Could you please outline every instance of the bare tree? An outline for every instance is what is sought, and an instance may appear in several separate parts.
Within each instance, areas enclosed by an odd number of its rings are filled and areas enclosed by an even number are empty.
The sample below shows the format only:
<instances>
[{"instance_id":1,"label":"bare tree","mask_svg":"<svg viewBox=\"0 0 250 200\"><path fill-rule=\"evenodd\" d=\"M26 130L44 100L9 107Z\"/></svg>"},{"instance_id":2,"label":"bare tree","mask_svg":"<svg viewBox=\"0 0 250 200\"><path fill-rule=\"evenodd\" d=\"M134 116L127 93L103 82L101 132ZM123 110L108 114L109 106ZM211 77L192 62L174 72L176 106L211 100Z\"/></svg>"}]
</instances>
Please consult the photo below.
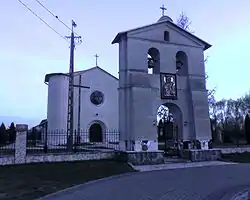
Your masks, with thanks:
<instances>
[{"instance_id":1,"label":"bare tree","mask_svg":"<svg viewBox=\"0 0 250 200\"><path fill-rule=\"evenodd\" d=\"M183 29L191 33L194 33L194 31L191 27L192 22L191 21L187 15L182 11L177 19L177 20L176 24ZM214 99L214 95L216 91L216 88L212 88L214 89L208 90L207 91L209 106L211 107L213 103ZM208 61L208 56L207 56L204 61L204 63L207 63ZM207 72L205 76L206 82L208 78Z\"/></svg>"},{"instance_id":2,"label":"bare tree","mask_svg":"<svg viewBox=\"0 0 250 200\"><path fill-rule=\"evenodd\" d=\"M191 21L187 15L182 11L178 18L176 23L177 25L185 30L189 31L190 33L194 33L194 32L191 27L192 22Z\"/></svg>"}]
</instances>

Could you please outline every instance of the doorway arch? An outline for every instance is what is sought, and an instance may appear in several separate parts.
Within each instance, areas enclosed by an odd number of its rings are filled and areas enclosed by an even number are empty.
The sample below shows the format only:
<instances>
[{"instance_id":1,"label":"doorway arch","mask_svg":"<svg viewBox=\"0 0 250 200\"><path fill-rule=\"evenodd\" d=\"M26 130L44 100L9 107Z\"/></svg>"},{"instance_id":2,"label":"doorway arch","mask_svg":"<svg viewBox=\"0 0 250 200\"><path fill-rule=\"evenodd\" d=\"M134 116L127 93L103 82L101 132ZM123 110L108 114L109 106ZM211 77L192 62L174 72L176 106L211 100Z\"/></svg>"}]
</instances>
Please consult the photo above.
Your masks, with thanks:
<instances>
[{"instance_id":1,"label":"doorway arch","mask_svg":"<svg viewBox=\"0 0 250 200\"><path fill-rule=\"evenodd\" d=\"M177 134L178 139L182 139L183 137L183 117L182 112L178 105L175 104L171 102L166 102L168 103L164 103L163 106L166 106L169 110L169 112L171 116L171 118L175 127L177 126L178 128L178 136Z\"/></svg>"},{"instance_id":2,"label":"doorway arch","mask_svg":"<svg viewBox=\"0 0 250 200\"><path fill-rule=\"evenodd\" d=\"M160 105L157 111L157 119L158 139L158 148L165 151L165 153L172 151L171 155L172 154L178 154L179 144L183 137L182 130L182 114L181 110L176 104L172 103L165 103L161 105Z\"/></svg>"},{"instance_id":3,"label":"doorway arch","mask_svg":"<svg viewBox=\"0 0 250 200\"><path fill-rule=\"evenodd\" d=\"M96 122L92 124L89 129L89 141L92 142L103 142L103 130L102 126L98 123Z\"/></svg>"}]
</instances>

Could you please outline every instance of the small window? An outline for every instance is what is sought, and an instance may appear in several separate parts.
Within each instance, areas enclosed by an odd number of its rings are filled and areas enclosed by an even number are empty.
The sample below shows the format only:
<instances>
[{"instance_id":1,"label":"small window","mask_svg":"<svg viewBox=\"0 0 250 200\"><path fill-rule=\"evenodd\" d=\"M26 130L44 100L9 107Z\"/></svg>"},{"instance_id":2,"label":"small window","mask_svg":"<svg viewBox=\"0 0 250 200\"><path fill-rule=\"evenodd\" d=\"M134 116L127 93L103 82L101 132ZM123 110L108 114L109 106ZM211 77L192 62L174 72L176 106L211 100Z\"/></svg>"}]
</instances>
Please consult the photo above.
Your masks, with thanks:
<instances>
[{"instance_id":1,"label":"small window","mask_svg":"<svg viewBox=\"0 0 250 200\"><path fill-rule=\"evenodd\" d=\"M164 39L165 41L169 41L169 32L168 31L164 31Z\"/></svg>"}]
</instances>

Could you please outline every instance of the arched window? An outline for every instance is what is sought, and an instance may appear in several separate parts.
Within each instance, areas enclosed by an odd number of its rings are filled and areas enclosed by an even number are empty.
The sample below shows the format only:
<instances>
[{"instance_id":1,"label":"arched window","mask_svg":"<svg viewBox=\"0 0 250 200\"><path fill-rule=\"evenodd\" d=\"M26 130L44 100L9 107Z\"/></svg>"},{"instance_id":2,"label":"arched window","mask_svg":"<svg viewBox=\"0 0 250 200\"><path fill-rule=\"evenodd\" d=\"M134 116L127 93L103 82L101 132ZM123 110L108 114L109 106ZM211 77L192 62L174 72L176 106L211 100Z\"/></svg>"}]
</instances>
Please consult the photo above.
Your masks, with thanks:
<instances>
[{"instance_id":1,"label":"arched window","mask_svg":"<svg viewBox=\"0 0 250 200\"><path fill-rule=\"evenodd\" d=\"M188 74L188 61L186 53L182 51L178 51L176 54L176 69L177 75L182 76L187 76Z\"/></svg>"},{"instance_id":2,"label":"arched window","mask_svg":"<svg viewBox=\"0 0 250 200\"><path fill-rule=\"evenodd\" d=\"M148 51L147 63L148 65L148 74L160 74L160 55L159 51L155 48L150 48Z\"/></svg>"}]
</instances>

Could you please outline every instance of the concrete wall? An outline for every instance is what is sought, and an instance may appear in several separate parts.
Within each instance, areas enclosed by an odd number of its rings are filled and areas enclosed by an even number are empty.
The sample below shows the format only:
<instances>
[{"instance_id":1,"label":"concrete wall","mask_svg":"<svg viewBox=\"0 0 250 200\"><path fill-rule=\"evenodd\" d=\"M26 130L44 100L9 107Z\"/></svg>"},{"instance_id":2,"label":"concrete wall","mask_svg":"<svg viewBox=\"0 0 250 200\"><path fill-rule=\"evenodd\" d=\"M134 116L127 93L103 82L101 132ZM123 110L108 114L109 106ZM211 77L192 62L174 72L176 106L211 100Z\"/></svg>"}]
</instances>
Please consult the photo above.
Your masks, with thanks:
<instances>
[{"instance_id":1,"label":"concrete wall","mask_svg":"<svg viewBox=\"0 0 250 200\"><path fill-rule=\"evenodd\" d=\"M7 165L22 164L31 163L52 162L60 162L73 161L94 160L108 159L112 159L116 156L114 151L104 152L86 153L69 153L51 154L26 155L26 151L27 133L28 127L27 125L23 125L17 124L16 127L17 133L16 137L15 150L15 154L13 155L8 155L0 156L0 165Z\"/></svg>"}]
</instances>

